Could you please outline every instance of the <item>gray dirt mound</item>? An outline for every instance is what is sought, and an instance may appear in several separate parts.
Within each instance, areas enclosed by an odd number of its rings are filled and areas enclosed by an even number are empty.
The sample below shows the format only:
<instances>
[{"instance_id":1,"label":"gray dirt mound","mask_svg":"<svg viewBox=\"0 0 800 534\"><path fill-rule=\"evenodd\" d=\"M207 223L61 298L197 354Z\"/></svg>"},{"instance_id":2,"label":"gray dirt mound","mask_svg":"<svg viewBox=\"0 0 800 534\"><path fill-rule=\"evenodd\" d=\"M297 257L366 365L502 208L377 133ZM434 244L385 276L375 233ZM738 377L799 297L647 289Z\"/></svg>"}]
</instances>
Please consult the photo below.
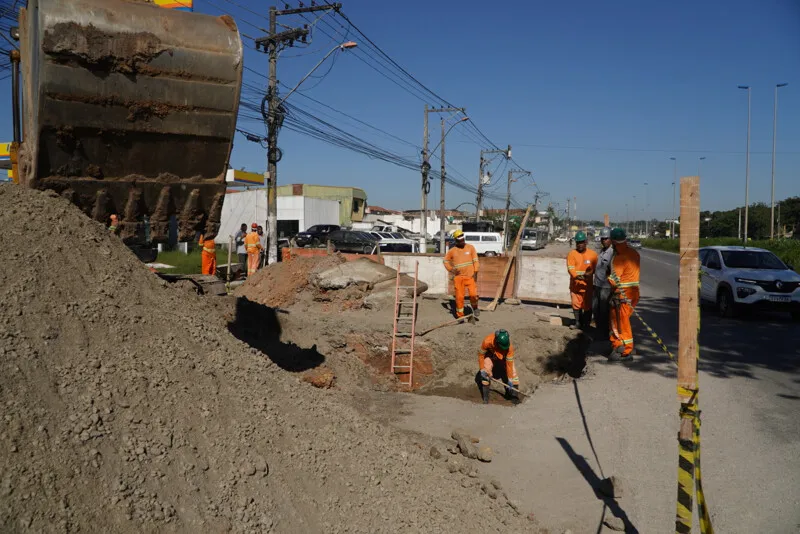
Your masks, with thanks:
<instances>
[{"instance_id":1,"label":"gray dirt mound","mask_svg":"<svg viewBox=\"0 0 800 534\"><path fill-rule=\"evenodd\" d=\"M364 417L338 400L335 392L315 389L232 335L219 312L204 300L168 286L147 270L121 242L62 198L9 185L0 188L0 217L2 250L0 306L0 451L0 532L452 532L457 531L522 532L535 527L518 515L519 503L486 495L474 481L405 436Z\"/></svg>"}]
</instances>

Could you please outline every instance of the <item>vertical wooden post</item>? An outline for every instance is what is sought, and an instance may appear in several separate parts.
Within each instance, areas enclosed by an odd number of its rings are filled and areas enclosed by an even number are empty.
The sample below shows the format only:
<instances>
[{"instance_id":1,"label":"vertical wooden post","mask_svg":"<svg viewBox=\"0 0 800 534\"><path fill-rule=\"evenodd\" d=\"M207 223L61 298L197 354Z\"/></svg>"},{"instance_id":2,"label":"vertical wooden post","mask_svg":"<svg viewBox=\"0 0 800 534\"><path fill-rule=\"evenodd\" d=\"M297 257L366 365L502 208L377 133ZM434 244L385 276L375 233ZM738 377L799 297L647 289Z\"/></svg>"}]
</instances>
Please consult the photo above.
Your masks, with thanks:
<instances>
[{"instance_id":1,"label":"vertical wooden post","mask_svg":"<svg viewBox=\"0 0 800 534\"><path fill-rule=\"evenodd\" d=\"M231 272L232 251L234 242L233 236L229 236L228 251L227 273L226 278L226 288L228 292L230 292Z\"/></svg>"},{"instance_id":2,"label":"vertical wooden post","mask_svg":"<svg viewBox=\"0 0 800 534\"><path fill-rule=\"evenodd\" d=\"M700 218L699 176L680 178L680 219L681 223L680 240L679 289L679 336L678 359L678 391L679 401L683 404L690 403L691 391L696 390L698 385L697 368L699 316L699 295L698 284L699 262L698 258ZM680 439L691 440L693 433L692 420L684 418L681 422Z\"/></svg>"}]
</instances>

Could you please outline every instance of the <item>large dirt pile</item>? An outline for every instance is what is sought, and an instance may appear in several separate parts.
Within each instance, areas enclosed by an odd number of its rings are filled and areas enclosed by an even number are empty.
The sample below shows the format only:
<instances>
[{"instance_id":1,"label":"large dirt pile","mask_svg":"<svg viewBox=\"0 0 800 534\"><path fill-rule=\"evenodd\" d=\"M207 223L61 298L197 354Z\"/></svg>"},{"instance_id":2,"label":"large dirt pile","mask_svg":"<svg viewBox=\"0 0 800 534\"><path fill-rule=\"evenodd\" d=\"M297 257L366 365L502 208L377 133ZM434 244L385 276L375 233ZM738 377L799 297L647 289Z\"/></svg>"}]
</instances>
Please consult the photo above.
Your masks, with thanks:
<instances>
[{"instance_id":1,"label":"large dirt pile","mask_svg":"<svg viewBox=\"0 0 800 534\"><path fill-rule=\"evenodd\" d=\"M116 239L66 201L50 194L7 186L0 188L0 220L3 252L0 318L0 451L0 531L9 532L421 532L521 532L535 528L518 514L519 504L481 491L475 480L417 446L406 436L365 418L338 401L334 393L304 384L260 352L231 336L218 311L201 298L170 287L151 273ZM240 312L252 309L244 300Z\"/></svg>"}]
</instances>

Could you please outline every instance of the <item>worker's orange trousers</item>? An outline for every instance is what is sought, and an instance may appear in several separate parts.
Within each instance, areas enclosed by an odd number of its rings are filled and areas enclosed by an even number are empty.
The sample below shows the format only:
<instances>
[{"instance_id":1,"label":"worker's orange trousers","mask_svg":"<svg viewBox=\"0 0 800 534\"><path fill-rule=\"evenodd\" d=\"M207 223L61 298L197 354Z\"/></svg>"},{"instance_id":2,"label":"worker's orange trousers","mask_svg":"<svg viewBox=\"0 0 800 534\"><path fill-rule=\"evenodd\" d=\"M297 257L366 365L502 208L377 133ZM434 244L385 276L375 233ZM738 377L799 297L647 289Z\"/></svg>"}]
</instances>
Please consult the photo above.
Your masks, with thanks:
<instances>
[{"instance_id":1,"label":"worker's orange trousers","mask_svg":"<svg viewBox=\"0 0 800 534\"><path fill-rule=\"evenodd\" d=\"M626 288L626 297L631 302L625 302L613 303L610 312L610 323L611 327L610 336L610 340L613 348L624 347L622 354L627 357L633 352L634 348L633 334L630 319L633 314L634 306L638 303L639 297L639 293L638 288Z\"/></svg>"},{"instance_id":2,"label":"worker's orange trousers","mask_svg":"<svg viewBox=\"0 0 800 534\"><path fill-rule=\"evenodd\" d=\"M216 257L215 253L210 253L203 251L201 254L201 274L208 275L212 275L216 274Z\"/></svg>"},{"instance_id":3,"label":"worker's orange trousers","mask_svg":"<svg viewBox=\"0 0 800 534\"><path fill-rule=\"evenodd\" d=\"M585 310L587 311L592 309L592 301L593 287L589 286L581 292L570 292L572 308L575 310Z\"/></svg>"},{"instance_id":4,"label":"worker's orange trousers","mask_svg":"<svg viewBox=\"0 0 800 534\"><path fill-rule=\"evenodd\" d=\"M464 317L464 311L465 291L469 292L470 301L473 310L478 307L479 300L478 296L477 285L473 277L469 276L456 275L454 278L454 284L456 308L456 317Z\"/></svg>"},{"instance_id":5,"label":"worker's orange trousers","mask_svg":"<svg viewBox=\"0 0 800 534\"><path fill-rule=\"evenodd\" d=\"M255 252L247 252L247 272L248 276L252 275L258 270L259 266L260 254L258 250L255 250Z\"/></svg>"}]
</instances>

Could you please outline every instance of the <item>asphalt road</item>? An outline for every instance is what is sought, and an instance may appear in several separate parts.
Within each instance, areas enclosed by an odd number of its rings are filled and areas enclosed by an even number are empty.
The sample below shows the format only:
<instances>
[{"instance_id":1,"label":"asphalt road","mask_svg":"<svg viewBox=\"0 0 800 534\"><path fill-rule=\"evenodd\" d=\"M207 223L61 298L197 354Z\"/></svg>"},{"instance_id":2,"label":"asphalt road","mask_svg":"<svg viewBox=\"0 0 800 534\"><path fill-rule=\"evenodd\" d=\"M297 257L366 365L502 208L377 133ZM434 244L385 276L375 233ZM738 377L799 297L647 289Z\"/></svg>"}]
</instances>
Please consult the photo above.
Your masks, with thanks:
<instances>
[{"instance_id":1,"label":"asphalt road","mask_svg":"<svg viewBox=\"0 0 800 534\"><path fill-rule=\"evenodd\" d=\"M674 532L676 502L678 408L675 367L637 321L633 320L638 357L628 365L606 363L602 356L591 357L591 373L575 382L541 387L531 399L516 407L482 406L450 398L401 395L404 414L398 426L447 440L452 428L466 428L496 452L492 463L480 465L481 474L499 478L525 514L530 512L552 532L610 532L602 523L613 515L622 520L630 533ZM781 315L759 316L740 319L720 319L710 308L701 315L700 407L702 411L702 471L705 493L716 532L790 534L800 532L800 326ZM640 312L675 354L677 350L678 256L643 249ZM614 474L624 481L624 495L620 500L605 499L594 490L601 478Z\"/></svg>"}]
</instances>

